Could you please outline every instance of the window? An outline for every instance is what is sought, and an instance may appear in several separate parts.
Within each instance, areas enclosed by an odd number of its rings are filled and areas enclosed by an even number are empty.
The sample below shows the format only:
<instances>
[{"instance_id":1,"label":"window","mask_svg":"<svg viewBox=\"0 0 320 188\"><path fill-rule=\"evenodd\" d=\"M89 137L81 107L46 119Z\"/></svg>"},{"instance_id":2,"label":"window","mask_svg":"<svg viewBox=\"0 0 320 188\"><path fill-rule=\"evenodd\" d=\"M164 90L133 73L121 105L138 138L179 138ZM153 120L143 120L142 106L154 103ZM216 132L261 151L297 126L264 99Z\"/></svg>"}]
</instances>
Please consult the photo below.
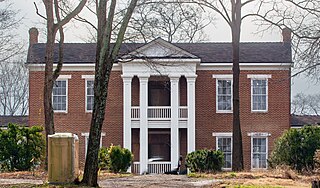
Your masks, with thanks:
<instances>
[{"instance_id":1,"label":"window","mask_svg":"<svg viewBox=\"0 0 320 188\"><path fill-rule=\"evenodd\" d=\"M216 137L217 149L217 150L221 150L224 154L224 159L225 163L223 167L223 168L227 169L231 169L232 165L232 137L220 136L222 137Z\"/></svg>"},{"instance_id":2,"label":"window","mask_svg":"<svg viewBox=\"0 0 320 188\"><path fill-rule=\"evenodd\" d=\"M252 111L267 111L267 81L266 79L264 80L252 80Z\"/></svg>"},{"instance_id":3,"label":"window","mask_svg":"<svg viewBox=\"0 0 320 188\"><path fill-rule=\"evenodd\" d=\"M217 79L217 85L216 94L217 92L216 98L217 102L216 103L217 108L217 112L232 112L232 80L230 79Z\"/></svg>"},{"instance_id":4,"label":"window","mask_svg":"<svg viewBox=\"0 0 320 188\"><path fill-rule=\"evenodd\" d=\"M268 152L267 143L267 137L251 137L251 146L252 144L251 153L251 165L252 169L256 169L267 168L267 150Z\"/></svg>"},{"instance_id":5,"label":"window","mask_svg":"<svg viewBox=\"0 0 320 188\"><path fill-rule=\"evenodd\" d=\"M268 78L271 78L271 75L248 75L248 78L251 78L251 111L256 112L267 112L268 110Z\"/></svg>"},{"instance_id":6,"label":"window","mask_svg":"<svg viewBox=\"0 0 320 188\"><path fill-rule=\"evenodd\" d=\"M87 112L91 112L93 110L94 98L94 89L93 91L94 85L94 81L92 80L86 80L86 110Z\"/></svg>"},{"instance_id":7,"label":"window","mask_svg":"<svg viewBox=\"0 0 320 188\"><path fill-rule=\"evenodd\" d=\"M67 112L67 80L58 80L54 82L52 96L53 104L53 110L56 112Z\"/></svg>"}]
</instances>

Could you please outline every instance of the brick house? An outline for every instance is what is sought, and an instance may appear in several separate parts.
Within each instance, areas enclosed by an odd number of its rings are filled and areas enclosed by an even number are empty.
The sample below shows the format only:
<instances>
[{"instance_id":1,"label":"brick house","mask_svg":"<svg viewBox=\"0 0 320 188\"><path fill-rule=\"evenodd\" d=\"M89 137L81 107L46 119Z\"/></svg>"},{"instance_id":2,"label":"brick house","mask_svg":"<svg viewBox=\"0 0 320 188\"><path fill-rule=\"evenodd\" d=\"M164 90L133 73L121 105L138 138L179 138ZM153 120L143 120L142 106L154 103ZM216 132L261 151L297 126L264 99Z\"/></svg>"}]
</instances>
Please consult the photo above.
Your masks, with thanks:
<instances>
[{"instance_id":1,"label":"brick house","mask_svg":"<svg viewBox=\"0 0 320 188\"><path fill-rule=\"evenodd\" d=\"M177 165L180 154L185 158L186 154L197 149L206 148L219 149L224 151L225 159L224 169L230 169L232 161L232 43L169 43L159 38L147 44L122 44L119 62L114 65L111 75L105 121L102 129L101 145L108 146L112 143L132 150L134 157L133 172L141 173L147 171L154 173L159 173L173 168ZM272 150L274 140L281 135L283 131L290 128L290 72L292 63L291 54L291 33L284 29L282 42L254 43L241 43L240 48L240 107L245 169L262 169L267 168L267 159ZM79 135L80 141L80 158L83 164L85 156L93 101L93 87L95 52L95 44L81 43L67 43L65 47L64 64L61 74L56 82L53 92L53 101L56 132L71 132ZM28 56L30 98L29 99L29 125L35 125L44 124L43 97L45 44L38 43L38 32L35 28L29 30L30 36L30 44Z\"/></svg>"}]
</instances>

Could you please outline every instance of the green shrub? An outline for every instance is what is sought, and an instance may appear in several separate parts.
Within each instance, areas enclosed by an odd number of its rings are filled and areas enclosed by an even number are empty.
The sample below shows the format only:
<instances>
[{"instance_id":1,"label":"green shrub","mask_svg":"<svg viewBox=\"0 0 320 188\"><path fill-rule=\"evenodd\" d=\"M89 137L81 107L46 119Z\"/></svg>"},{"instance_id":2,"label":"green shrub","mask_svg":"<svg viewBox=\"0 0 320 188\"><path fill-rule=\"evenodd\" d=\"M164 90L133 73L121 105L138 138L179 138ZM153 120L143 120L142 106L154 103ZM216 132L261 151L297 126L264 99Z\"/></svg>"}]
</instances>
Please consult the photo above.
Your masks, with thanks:
<instances>
[{"instance_id":1,"label":"green shrub","mask_svg":"<svg viewBox=\"0 0 320 188\"><path fill-rule=\"evenodd\" d=\"M29 170L39 164L43 158L45 149L45 141L43 136L41 132L43 131L43 127L39 126L34 126L29 128L13 124L9 124L7 130L0 129L0 171L10 171L19 170L17 171Z\"/></svg>"},{"instance_id":2,"label":"green shrub","mask_svg":"<svg viewBox=\"0 0 320 188\"><path fill-rule=\"evenodd\" d=\"M289 165L292 169L300 171L305 170L310 170L314 169L314 159L313 159L316 149L320 149L320 128L315 126L305 126L300 129L290 129L284 133L281 137L279 137L275 143L274 149L269 160L270 167L275 167L279 165Z\"/></svg>"},{"instance_id":3,"label":"green shrub","mask_svg":"<svg viewBox=\"0 0 320 188\"><path fill-rule=\"evenodd\" d=\"M197 150L188 154L186 157L186 165L190 170L192 172L204 172L221 171L221 169L224 163L224 156L222 152L218 150L219 151L204 149L202 150Z\"/></svg>"},{"instance_id":4,"label":"green shrub","mask_svg":"<svg viewBox=\"0 0 320 188\"><path fill-rule=\"evenodd\" d=\"M99 168L103 169L107 169L114 173L124 172L128 171L127 170L130 166L133 159L133 155L132 154L129 150L125 148L121 148L121 146L114 146L112 145L108 148L101 148L99 152Z\"/></svg>"}]
</instances>

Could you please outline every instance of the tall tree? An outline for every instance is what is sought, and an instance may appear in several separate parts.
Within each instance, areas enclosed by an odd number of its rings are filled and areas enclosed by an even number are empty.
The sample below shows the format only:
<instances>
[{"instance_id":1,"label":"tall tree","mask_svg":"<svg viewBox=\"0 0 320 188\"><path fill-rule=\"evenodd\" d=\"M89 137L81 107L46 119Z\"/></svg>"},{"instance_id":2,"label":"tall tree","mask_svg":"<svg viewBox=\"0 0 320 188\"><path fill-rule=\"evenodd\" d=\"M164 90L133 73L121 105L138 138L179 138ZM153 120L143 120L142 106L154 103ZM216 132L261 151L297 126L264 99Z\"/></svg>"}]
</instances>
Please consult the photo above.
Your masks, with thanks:
<instances>
[{"instance_id":1,"label":"tall tree","mask_svg":"<svg viewBox=\"0 0 320 188\"><path fill-rule=\"evenodd\" d=\"M64 37L63 26L66 24L80 12L86 4L87 0L81 0L77 6L70 12L63 17L60 16L61 12L60 5L64 1L54 0L42 0L45 7L46 17L40 14L37 7L34 2L37 12L37 14L46 20L47 36L46 41L45 64L45 73L44 88L43 92L44 98L43 105L44 105L46 141L48 140L48 135L55 134L54 123L54 116L52 104L52 95L53 85L56 80L59 76L63 63L63 49ZM56 35L59 30L58 62L55 70L53 70L55 45ZM46 161L47 159L47 151L46 153ZM46 143L46 149L47 147L47 142Z\"/></svg>"},{"instance_id":2,"label":"tall tree","mask_svg":"<svg viewBox=\"0 0 320 188\"><path fill-rule=\"evenodd\" d=\"M115 0L111 0L107 11L107 0L99 0L97 8L98 27L97 28L97 40L96 55L95 70L94 93L94 103L91 122L88 146L84 172L82 183L89 186L97 186L98 166L98 154L100 143L101 131L105 115L105 111L107 106L107 101L109 79L113 64L117 59L118 54L130 19L137 4L137 0L131 0L127 8L115 40L114 44L111 44L111 38L113 27L115 13L117 1Z\"/></svg>"},{"instance_id":3,"label":"tall tree","mask_svg":"<svg viewBox=\"0 0 320 188\"><path fill-rule=\"evenodd\" d=\"M22 61L16 62L5 61L5 62L0 63L0 115L8 116L21 115L26 115L28 108L28 73L27 69Z\"/></svg>"},{"instance_id":4,"label":"tall tree","mask_svg":"<svg viewBox=\"0 0 320 188\"><path fill-rule=\"evenodd\" d=\"M18 40L16 40L17 35L15 35L15 31L18 27L22 19L23 18L18 18L17 15L18 11L13 9L13 4L9 1L11 0L3 0L5 1L0 1L0 50L0 63L11 59L19 54L23 53L23 47L22 43Z\"/></svg>"},{"instance_id":5,"label":"tall tree","mask_svg":"<svg viewBox=\"0 0 320 188\"><path fill-rule=\"evenodd\" d=\"M233 133L232 169L234 171L240 171L244 169L243 162L243 157L242 136L240 122L240 108L239 87L239 83L240 69L239 65L240 49L240 43L241 25L242 21L246 16L242 16L242 8L246 5L254 1L255 0L247 0L241 4L241 0L233 0L229 1L225 0L193 0L192 2L202 7L206 7L212 10L222 17L225 22L227 23L230 28L232 37L232 50L233 54L232 58L233 84Z\"/></svg>"},{"instance_id":6,"label":"tall tree","mask_svg":"<svg viewBox=\"0 0 320 188\"><path fill-rule=\"evenodd\" d=\"M299 93L294 96L294 97L291 104L291 112L292 114L301 115L320 115L320 95L318 94L307 94Z\"/></svg>"}]
</instances>

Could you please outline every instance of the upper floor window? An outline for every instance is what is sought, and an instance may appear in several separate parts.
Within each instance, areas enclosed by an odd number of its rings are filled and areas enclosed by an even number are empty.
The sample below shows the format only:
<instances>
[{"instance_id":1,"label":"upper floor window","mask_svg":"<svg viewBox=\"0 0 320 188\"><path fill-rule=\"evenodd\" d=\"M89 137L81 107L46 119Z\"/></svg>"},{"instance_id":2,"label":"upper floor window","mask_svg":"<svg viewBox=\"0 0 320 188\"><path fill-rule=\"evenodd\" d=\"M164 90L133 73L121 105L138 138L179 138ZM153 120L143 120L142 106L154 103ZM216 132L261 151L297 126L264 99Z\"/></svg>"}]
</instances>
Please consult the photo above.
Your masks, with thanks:
<instances>
[{"instance_id":1,"label":"upper floor window","mask_svg":"<svg viewBox=\"0 0 320 188\"><path fill-rule=\"evenodd\" d=\"M251 78L251 111L262 112L267 112L268 110L268 78L271 78L271 75L248 75L248 78Z\"/></svg>"},{"instance_id":2,"label":"upper floor window","mask_svg":"<svg viewBox=\"0 0 320 188\"><path fill-rule=\"evenodd\" d=\"M94 80L86 80L86 111L91 111L93 110L94 98Z\"/></svg>"},{"instance_id":3,"label":"upper floor window","mask_svg":"<svg viewBox=\"0 0 320 188\"><path fill-rule=\"evenodd\" d=\"M56 112L67 112L67 80L58 80L54 82L52 96L53 104L53 110Z\"/></svg>"},{"instance_id":4,"label":"upper floor window","mask_svg":"<svg viewBox=\"0 0 320 188\"><path fill-rule=\"evenodd\" d=\"M216 97L217 103L217 111L224 112L231 112L232 110L232 80L230 79L217 79L217 93Z\"/></svg>"}]
</instances>

